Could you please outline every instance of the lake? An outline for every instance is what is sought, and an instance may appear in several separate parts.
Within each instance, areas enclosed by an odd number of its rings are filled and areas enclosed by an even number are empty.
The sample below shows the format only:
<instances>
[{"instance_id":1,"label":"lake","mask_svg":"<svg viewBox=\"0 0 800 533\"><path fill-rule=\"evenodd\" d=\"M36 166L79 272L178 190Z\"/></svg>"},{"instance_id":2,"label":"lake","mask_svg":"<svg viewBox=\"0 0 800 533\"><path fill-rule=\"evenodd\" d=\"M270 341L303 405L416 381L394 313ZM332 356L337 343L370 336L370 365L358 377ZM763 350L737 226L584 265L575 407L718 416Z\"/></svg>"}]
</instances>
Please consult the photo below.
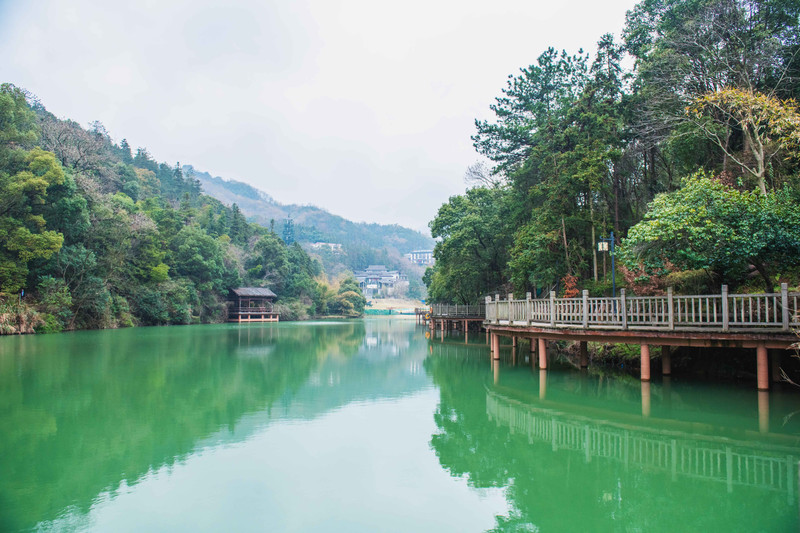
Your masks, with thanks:
<instances>
[{"instance_id":1,"label":"lake","mask_svg":"<svg viewBox=\"0 0 800 533\"><path fill-rule=\"evenodd\" d=\"M492 364L484 334L426 338L427 329L411 320L379 318L357 321L139 328L0 338L0 531L238 531L726 531L797 531L799 527L800 391L787 389L758 394L753 384L710 383L674 378L643 384L634 378L593 368L587 372L556 366L545 373L528 365L523 343L519 354L504 348L502 361Z\"/></svg>"}]
</instances>

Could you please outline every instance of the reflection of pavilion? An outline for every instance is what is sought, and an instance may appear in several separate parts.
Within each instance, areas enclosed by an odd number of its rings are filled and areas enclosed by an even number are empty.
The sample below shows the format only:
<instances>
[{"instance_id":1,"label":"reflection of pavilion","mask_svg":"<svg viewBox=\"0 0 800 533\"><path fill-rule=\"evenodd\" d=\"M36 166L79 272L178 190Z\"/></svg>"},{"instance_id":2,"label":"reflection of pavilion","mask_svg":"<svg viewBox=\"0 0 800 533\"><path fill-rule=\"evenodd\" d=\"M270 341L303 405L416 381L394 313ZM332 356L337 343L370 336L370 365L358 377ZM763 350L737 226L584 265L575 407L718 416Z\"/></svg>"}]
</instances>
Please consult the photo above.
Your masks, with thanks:
<instances>
[{"instance_id":1,"label":"reflection of pavilion","mask_svg":"<svg viewBox=\"0 0 800 533\"><path fill-rule=\"evenodd\" d=\"M790 506L797 500L798 468L800 464L800 454L794 446L757 444L743 440L690 433L677 428L684 423L675 422L677 429L637 426L630 422L613 422L565 412L558 409L534 406L507 397L491 390L486 391L486 412L490 420L508 427L511 432L527 436L529 443L538 442L551 443L553 451L568 450L581 452L588 464L594 458L602 458L630 466L634 465L670 473L674 482L679 476L725 483L728 492L732 492L736 486L749 486L785 493L787 502Z\"/></svg>"}]
</instances>

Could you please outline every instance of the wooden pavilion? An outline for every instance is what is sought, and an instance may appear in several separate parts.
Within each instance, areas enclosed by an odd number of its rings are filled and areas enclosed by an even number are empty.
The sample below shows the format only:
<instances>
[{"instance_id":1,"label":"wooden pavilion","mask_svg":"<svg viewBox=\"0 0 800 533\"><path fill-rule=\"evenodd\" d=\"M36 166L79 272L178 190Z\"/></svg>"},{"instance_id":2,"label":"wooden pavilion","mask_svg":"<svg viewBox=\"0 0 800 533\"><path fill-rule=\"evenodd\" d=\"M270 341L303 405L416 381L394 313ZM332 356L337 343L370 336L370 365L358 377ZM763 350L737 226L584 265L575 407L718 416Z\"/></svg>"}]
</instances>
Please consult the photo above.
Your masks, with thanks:
<instances>
[{"instance_id":1,"label":"wooden pavilion","mask_svg":"<svg viewBox=\"0 0 800 533\"><path fill-rule=\"evenodd\" d=\"M278 322L279 318L279 314L274 312L273 301L276 297L276 294L268 288L252 287L242 287L230 290L229 297L230 304L228 321L240 323L261 322Z\"/></svg>"}]
</instances>

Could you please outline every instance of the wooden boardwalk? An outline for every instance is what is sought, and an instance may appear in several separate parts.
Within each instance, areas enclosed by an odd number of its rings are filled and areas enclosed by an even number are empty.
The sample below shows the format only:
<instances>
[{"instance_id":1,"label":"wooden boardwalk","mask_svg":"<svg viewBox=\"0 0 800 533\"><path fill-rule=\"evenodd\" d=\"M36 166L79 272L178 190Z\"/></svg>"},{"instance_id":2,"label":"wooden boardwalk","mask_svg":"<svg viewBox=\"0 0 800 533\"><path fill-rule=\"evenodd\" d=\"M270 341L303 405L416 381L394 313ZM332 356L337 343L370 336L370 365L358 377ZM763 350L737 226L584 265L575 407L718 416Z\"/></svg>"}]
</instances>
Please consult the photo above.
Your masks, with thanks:
<instances>
[{"instance_id":1,"label":"wooden boardwalk","mask_svg":"<svg viewBox=\"0 0 800 533\"><path fill-rule=\"evenodd\" d=\"M442 332L454 329L459 329L463 332L467 332L471 325L477 325L479 330L486 319L486 304L470 305L433 304L430 309L430 326L431 330L440 329Z\"/></svg>"},{"instance_id":2,"label":"wooden boardwalk","mask_svg":"<svg viewBox=\"0 0 800 533\"><path fill-rule=\"evenodd\" d=\"M511 293L502 301L499 294L479 306L434 305L431 309L431 329L435 330L438 323L442 331L461 326L467 331L470 323L478 322L489 332L493 357L499 359L499 336L511 337L515 347L519 338L531 339L531 353L538 352L539 368L547 369L547 340L572 340L580 342L581 366L588 365L587 342L640 344L641 348L641 380L650 380L650 345L662 346L662 373L671 374L670 346L684 346L752 348L756 350L759 390L768 390L768 349L786 350L799 340L794 332L800 329L800 293L790 293L786 284L782 284L780 294L729 294L727 286L717 295L674 295L670 288L665 296L629 297L622 289L619 297L589 297L587 290L578 298L556 298L552 292L549 299L532 299L529 293L525 299L515 299Z\"/></svg>"},{"instance_id":3,"label":"wooden boardwalk","mask_svg":"<svg viewBox=\"0 0 800 533\"><path fill-rule=\"evenodd\" d=\"M720 295L696 295L692 296L674 295L670 289L666 296L644 297L628 297L623 288L619 298L591 297L584 290L581 298L557 298L552 293L549 299L533 299L515 300L511 294L506 301L501 301L498 294L494 299L486 297L486 317L487 324L515 326L536 326L552 328L572 328L604 330L632 330L694 332L756 332L789 333L791 328L800 327L799 307L800 293L790 293L785 283L780 294L729 294L725 286Z\"/></svg>"}]
</instances>

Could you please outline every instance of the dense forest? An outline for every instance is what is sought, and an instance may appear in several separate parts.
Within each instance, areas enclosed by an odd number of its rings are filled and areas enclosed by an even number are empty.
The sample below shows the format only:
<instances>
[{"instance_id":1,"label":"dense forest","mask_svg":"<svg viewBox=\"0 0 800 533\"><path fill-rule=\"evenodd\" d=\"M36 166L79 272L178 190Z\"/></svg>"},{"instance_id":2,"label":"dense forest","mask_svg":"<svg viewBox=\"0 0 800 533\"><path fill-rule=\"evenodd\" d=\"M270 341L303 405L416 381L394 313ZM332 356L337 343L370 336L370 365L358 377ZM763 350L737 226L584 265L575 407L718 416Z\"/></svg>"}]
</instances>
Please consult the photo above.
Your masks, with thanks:
<instances>
[{"instance_id":1,"label":"dense forest","mask_svg":"<svg viewBox=\"0 0 800 533\"><path fill-rule=\"evenodd\" d=\"M180 167L156 162L144 147L133 151L125 139L115 144L101 123L93 123L88 131L73 121L57 119L33 95L10 84L0 85L0 306L0 333L168 324L224 321L227 290L241 285L270 287L279 297L276 307L283 319L301 319L311 315L361 315L365 302L355 278L342 276L330 283L319 261L311 257L296 243L287 246L276 231L248 222L236 203L230 207L202 193L199 181Z\"/></svg>"},{"instance_id":2,"label":"dense forest","mask_svg":"<svg viewBox=\"0 0 800 533\"><path fill-rule=\"evenodd\" d=\"M467 169L467 193L448 199L429 226L440 241L435 247L436 266L424 275L432 301L474 302L487 294L530 291L541 297L553 290L567 298L586 288L596 295L610 293L610 258L598 249L598 242L613 232L618 282L639 294L656 294L670 286L684 293L718 292L724 282L733 290L773 292L780 281L796 286L800 277L800 179L800 116L795 99L800 91L800 0L644 0L627 13L622 40L604 34L593 53L546 50L532 64L511 77L491 108L496 118L477 122L473 146L484 159Z\"/></svg>"}]
</instances>

